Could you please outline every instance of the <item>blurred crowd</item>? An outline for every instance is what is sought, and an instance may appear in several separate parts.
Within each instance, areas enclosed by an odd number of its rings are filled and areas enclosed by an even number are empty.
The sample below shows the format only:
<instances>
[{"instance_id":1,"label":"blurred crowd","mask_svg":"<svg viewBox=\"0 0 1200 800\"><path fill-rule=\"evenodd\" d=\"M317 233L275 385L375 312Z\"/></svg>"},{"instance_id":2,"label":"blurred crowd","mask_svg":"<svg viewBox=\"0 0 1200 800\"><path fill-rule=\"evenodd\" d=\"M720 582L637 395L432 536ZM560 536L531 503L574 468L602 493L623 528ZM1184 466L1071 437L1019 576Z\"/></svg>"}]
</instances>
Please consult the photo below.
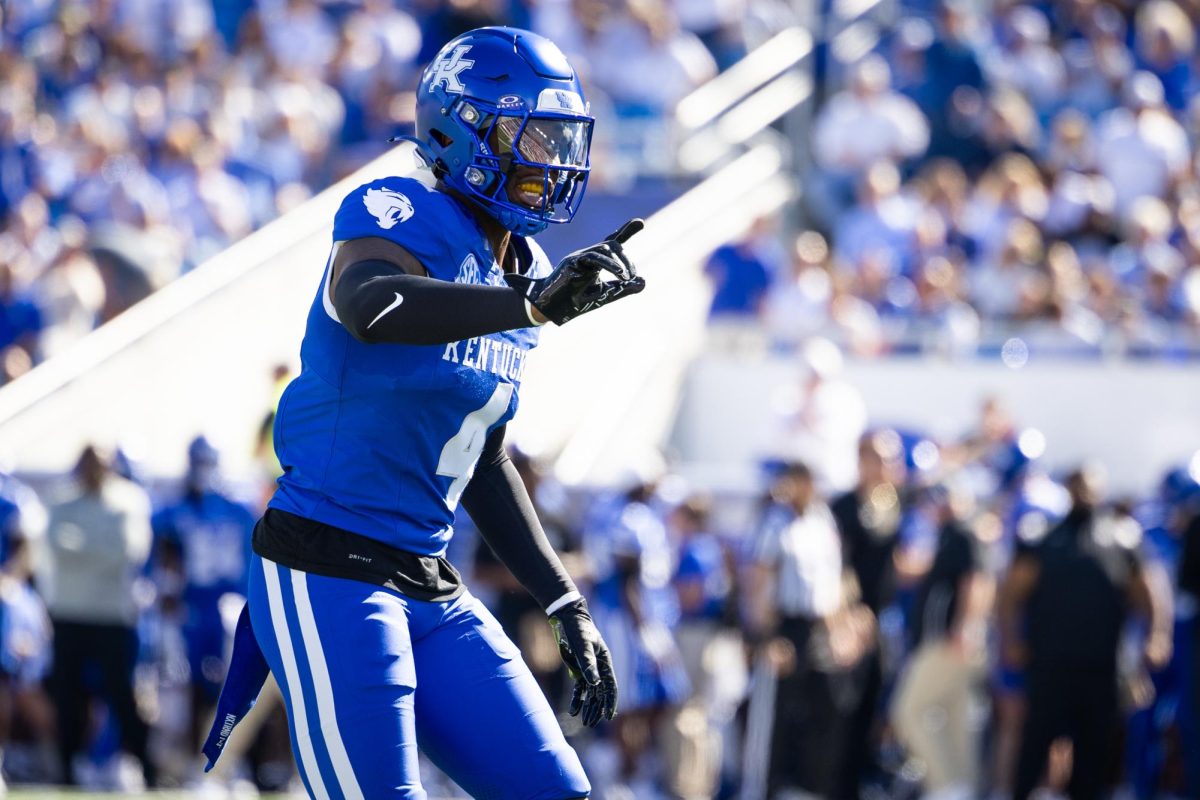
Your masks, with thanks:
<instances>
[{"instance_id":1,"label":"blurred crowd","mask_svg":"<svg viewBox=\"0 0 1200 800\"><path fill-rule=\"evenodd\" d=\"M829 58L825 96L814 111L803 203L815 228L781 249L776 231L755 230L745 242L720 250L710 267L719 295L712 311L726 322L757 323L772 343L785 346L819 329L865 354L888 352L988 353L1015 336L1030 349L1076 354L1121 354L1195 357L1200 350L1200 114L1196 30L1200 6L1187 0L1087 0L967 2L901 2L905 14L889 26L872 52L843 68Z\"/></svg>"},{"instance_id":2,"label":"blurred crowd","mask_svg":"<svg viewBox=\"0 0 1200 800\"><path fill-rule=\"evenodd\" d=\"M537 30L557 41L581 72L599 125L596 145L597 185L627 174L667 148L666 136L654 135L680 97L744 54L754 41L791 18L782 0L621 0L71 0L28 0L0 5L0 384L22 373L155 290L385 151L390 137L411 132L415 86L421 70L443 44L466 29L504 23Z\"/></svg>"},{"instance_id":3,"label":"blurred crowd","mask_svg":"<svg viewBox=\"0 0 1200 800\"><path fill-rule=\"evenodd\" d=\"M1191 1L901 2L872 51L849 65L829 56L837 47L817 47L814 102L802 207L813 229L782 242L780 226L764 220L742 241L718 250L708 268L717 289L711 313L723 327L750 328L770 346L786 348L818 332L864 355L900 352L1000 355L1007 343L1024 351L1193 357L1200 353L1200 187L1194 143L1200 138L1195 39L1200 7ZM453 0L33 0L0 8L0 382L9 380L380 153L391 136L411 130L415 79L442 42L471 27L498 23L530 27L556 40L581 71L597 118L596 185L625 186L632 173L673 170L671 117L678 100L797 17L785 0ZM815 15L819 43L827 12Z\"/></svg>"},{"instance_id":4,"label":"blurred crowd","mask_svg":"<svg viewBox=\"0 0 1200 800\"><path fill-rule=\"evenodd\" d=\"M1129 798L1192 797L1200 790L1199 730L1200 455L1166 474L1147 497L1109 496L1097 464L1054 475L1040 461L1046 437L1019 425L999 400L985 402L975 425L951 441L865 424L819 449L791 448L791 458L763 458L759 493L696 489L660 459L640 464L613 487L568 488L520 451L512 454L553 543L578 580L611 649L621 693L619 718L593 732L564 714L560 718L605 800L924 797L1028 797L1037 787L1084 799L1118 786ZM189 445L183 479L148 479L128 454L88 445L70 474L28 485L0 476L0 737L4 776L13 784L65 783L129 792L143 785L187 787L217 798L297 787L278 691L270 685L211 776L200 773L199 743L210 722L245 589L250 531L270 489L270 480L233 481L209 439L198 437ZM464 515L457 524L449 555L517 644L556 709L565 709L570 686L544 613L489 551ZM433 798L463 796L430 766L425 780Z\"/></svg>"}]
</instances>

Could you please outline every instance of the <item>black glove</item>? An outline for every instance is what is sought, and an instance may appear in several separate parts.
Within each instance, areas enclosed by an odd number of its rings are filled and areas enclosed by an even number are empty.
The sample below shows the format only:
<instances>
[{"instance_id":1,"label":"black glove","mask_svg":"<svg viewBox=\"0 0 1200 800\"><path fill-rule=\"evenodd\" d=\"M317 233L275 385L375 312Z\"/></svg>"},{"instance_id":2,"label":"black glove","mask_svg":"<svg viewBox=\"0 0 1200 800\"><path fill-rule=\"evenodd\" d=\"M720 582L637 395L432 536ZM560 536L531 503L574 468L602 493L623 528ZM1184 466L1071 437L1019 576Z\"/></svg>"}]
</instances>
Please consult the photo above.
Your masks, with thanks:
<instances>
[{"instance_id":1,"label":"black glove","mask_svg":"<svg viewBox=\"0 0 1200 800\"><path fill-rule=\"evenodd\" d=\"M549 617L562 659L575 683L568 712L572 717L581 714L584 726L593 727L603 718L612 720L617 712L617 687L610 654L588 611L586 602L581 598L558 610Z\"/></svg>"},{"instance_id":2,"label":"black glove","mask_svg":"<svg viewBox=\"0 0 1200 800\"><path fill-rule=\"evenodd\" d=\"M544 278L534 279L519 274L506 274L505 279L510 286L519 292L548 319L560 325L576 317L628 295L639 293L645 286L644 279L638 276L633 265L624 254L622 244L644 227L643 220L635 218L627 222L602 242L574 252L563 258L552 272ZM603 281L599 275L604 270L615 276L615 280Z\"/></svg>"}]
</instances>

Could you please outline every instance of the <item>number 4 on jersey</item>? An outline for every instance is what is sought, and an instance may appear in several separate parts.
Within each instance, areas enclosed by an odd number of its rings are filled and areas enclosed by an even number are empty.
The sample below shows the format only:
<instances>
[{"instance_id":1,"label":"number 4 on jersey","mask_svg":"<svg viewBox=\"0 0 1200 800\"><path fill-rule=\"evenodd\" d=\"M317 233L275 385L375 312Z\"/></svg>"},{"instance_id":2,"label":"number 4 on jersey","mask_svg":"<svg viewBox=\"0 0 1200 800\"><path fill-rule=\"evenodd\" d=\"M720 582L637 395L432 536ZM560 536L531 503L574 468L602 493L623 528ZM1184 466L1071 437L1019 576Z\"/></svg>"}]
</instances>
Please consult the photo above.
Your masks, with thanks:
<instances>
[{"instance_id":1,"label":"number 4 on jersey","mask_svg":"<svg viewBox=\"0 0 1200 800\"><path fill-rule=\"evenodd\" d=\"M440 454L436 475L454 478L445 500L450 511L456 509L461 496L473 473L487 436L487 431L508 409L514 388L512 384L500 382L485 405L466 416L457 433L446 442Z\"/></svg>"}]
</instances>

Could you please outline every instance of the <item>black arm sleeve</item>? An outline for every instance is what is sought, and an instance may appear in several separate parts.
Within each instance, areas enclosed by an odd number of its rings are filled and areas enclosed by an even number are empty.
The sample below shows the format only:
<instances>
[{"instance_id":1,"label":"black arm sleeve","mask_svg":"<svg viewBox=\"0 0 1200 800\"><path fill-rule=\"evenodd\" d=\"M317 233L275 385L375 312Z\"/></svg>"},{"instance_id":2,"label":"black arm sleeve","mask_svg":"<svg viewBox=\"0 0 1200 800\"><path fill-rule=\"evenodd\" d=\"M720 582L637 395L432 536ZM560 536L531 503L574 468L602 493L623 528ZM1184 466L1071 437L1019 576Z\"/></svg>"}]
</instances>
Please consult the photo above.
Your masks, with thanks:
<instances>
[{"instance_id":1,"label":"black arm sleeve","mask_svg":"<svg viewBox=\"0 0 1200 800\"><path fill-rule=\"evenodd\" d=\"M517 328L532 327L523 296L511 288L462 284L407 274L394 265L382 260L369 260L349 264L338 280L334 294L334 305L340 321L355 338L366 343L393 343L426 345L441 344Z\"/></svg>"},{"instance_id":2,"label":"black arm sleeve","mask_svg":"<svg viewBox=\"0 0 1200 800\"><path fill-rule=\"evenodd\" d=\"M489 435L474 474L463 493L461 501L486 542L501 561L544 609L569 592L576 591L576 587L550 544L538 519L531 500L517 471L503 448L504 425Z\"/></svg>"}]
</instances>

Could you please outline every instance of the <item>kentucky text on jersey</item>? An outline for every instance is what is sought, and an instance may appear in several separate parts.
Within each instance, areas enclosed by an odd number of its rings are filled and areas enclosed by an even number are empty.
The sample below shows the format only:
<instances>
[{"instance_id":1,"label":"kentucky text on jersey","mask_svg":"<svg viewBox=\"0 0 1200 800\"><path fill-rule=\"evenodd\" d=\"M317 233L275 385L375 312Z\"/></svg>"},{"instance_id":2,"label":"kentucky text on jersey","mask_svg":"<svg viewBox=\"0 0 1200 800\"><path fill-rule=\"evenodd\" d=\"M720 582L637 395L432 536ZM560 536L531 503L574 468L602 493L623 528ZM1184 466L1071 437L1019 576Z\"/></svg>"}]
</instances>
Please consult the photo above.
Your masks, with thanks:
<instances>
[{"instance_id":1,"label":"kentucky text on jersey","mask_svg":"<svg viewBox=\"0 0 1200 800\"><path fill-rule=\"evenodd\" d=\"M520 349L505 341L499 341L490 337L474 337L467 340L446 344L442 359L488 372L515 383L520 383L523 373L527 351Z\"/></svg>"},{"instance_id":2,"label":"kentucky text on jersey","mask_svg":"<svg viewBox=\"0 0 1200 800\"><path fill-rule=\"evenodd\" d=\"M355 339L339 321L328 290L329 265L310 310L301 352L303 370L283 394L276 419L275 443L284 472L270 506L384 542L396 548L423 555L442 555L450 538L455 507L472 474L487 435L515 415L526 355L537 344L539 328L531 327L440 345L366 344ZM400 245L422 263L432 279L503 286L503 275L478 224L458 201L411 178L388 177L357 188L345 198L335 218L330 266L341 242L366 237L382 238ZM535 278L549 274L551 266L536 242L514 239Z\"/></svg>"}]
</instances>

